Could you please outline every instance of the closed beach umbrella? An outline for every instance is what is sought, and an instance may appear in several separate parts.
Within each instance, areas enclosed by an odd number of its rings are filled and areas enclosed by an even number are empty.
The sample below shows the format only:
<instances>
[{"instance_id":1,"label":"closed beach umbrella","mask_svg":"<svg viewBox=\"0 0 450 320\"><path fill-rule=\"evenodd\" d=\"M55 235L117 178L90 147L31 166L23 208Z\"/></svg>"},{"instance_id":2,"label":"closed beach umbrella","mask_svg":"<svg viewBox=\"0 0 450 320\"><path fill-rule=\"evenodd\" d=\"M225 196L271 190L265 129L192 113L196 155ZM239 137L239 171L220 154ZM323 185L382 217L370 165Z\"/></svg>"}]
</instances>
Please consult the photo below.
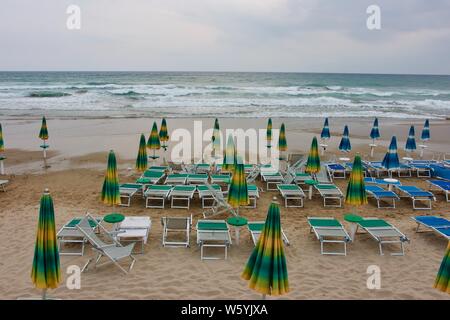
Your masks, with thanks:
<instances>
[{"instance_id":1,"label":"closed beach umbrella","mask_svg":"<svg viewBox=\"0 0 450 320\"><path fill-rule=\"evenodd\" d=\"M244 168L244 165L241 158L239 157L236 162L230 184L228 194L228 203L233 207L239 209L239 206L243 205L245 206L249 204L248 190Z\"/></svg>"},{"instance_id":2,"label":"closed beach umbrella","mask_svg":"<svg viewBox=\"0 0 450 320\"><path fill-rule=\"evenodd\" d=\"M289 287L287 267L282 238L281 230L280 209L278 203L272 202L270 205L265 223L256 245L246 264L243 272L241 276L244 280L249 280L249 287L254 290L262 294L264 298L267 294L276 296L285 294L290 291Z\"/></svg>"},{"instance_id":3,"label":"closed beach umbrella","mask_svg":"<svg viewBox=\"0 0 450 320\"><path fill-rule=\"evenodd\" d=\"M212 139L213 147L214 152L217 153L220 149L220 143L221 145L220 138L220 128L218 119L216 118L214 123Z\"/></svg>"},{"instance_id":4,"label":"closed beach umbrella","mask_svg":"<svg viewBox=\"0 0 450 320\"><path fill-rule=\"evenodd\" d=\"M378 118L375 118L374 123L373 121L373 126L370 133L370 137L373 141L374 144L376 142L374 141L380 138L380 136L378 122Z\"/></svg>"},{"instance_id":5,"label":"closed beach umbrella","mask_svg":"<svg viewBox=\"0 0 450 320\"><path fill-rule=\"evenodd\" d=\"M324 122L324 124L321 133L321 138L322 140L326 140L330 139L331 135L330 136L329 123L328 118L326 118Z\"/></svg>"},{"instance_id":6,"label":"closed beach umbrella","mask_svg":"<svg viewBox=\"0 0 450 320\"><path fill-rule=\"evenodd\" d=\"M287 142L286 138L285 127L284 123L282 123L280 128L278 144L278 149L280 153L287 151ZM284 159L280 154L279 160L284 160Z\"/></svg>"},{"instance_id":7,"label":"closed beach umbrella","mask_svg":"<svg viewBox=\"0 0 450 320\"><path fill-rule=\"evenodd\" d=\"M138 171L144 171L147 169L148 163L146 147L146 142L145 135L141 133L139 148L135 166Z\"/></svg>"},{"instance_id":8,"label":"closed beach umbrella","mask_svg":"<svg viewBox=\"0 0 450 320\"><path fill-rule=\"evenodd\" d=\"M4 142L3 138L2 127L1 122L0 124L0 152L3 152L4 150Z\"/></svg>"},{"instance_id":9,"label":"closed beach umbrella","mask_svg":"<svg viewBox=\"0 0 450 320\"><path fill-rule=\"evenodd\" d=\"M119 183L116 158L114 153L112 149L109 154L108 159L107 169L102 189L101 198L104 203L108 205L118 205L122 202L120 200Z\"/></svg>"},{"instance_id":10,"label":"closed beach umbrella","mask_svg":"<svg viewBox=\"0 0 450 320\"><path fill-rule=\"evenodd\" d=\"M162 143L162 148L165 150L167 150L167 143L169 140L168 132L167 123L165 118L162 119L160 130L159 133L160 140Z\"/></svg>"},{"instance_id":11,"label":"closed beach umbrella","mask_svg":"<svg viewBox=\"0 0 450 320\"><path fill-rule=\"evenodd\" d=\"M46 150L49 146L46 144L46 140L49 138L47 125L45 115L42 119L42 122L40 130L39 135L38 137L43 140L43 144L40 146L43 150L43 155L45 161L46 158Z\"/></svg>"},{"instance_id":12,"label":"closed beach umbrella","mask_svg":"<svg viewBox=\"0 0 450 320\"><path fill-rule=\"evenodd\" d=\"M158 150L161 148L160 139L158 131L156 122L154 122L153 125L147 144L147 148L148 148L151 150L153 150L153 155L150 157L153 159L159 158L155 155L156 150Z\"/></svg>"},{"instance_id":13,"label":"closed beach umbrella","mask_svg":"<svg viewBox=\"0 0 450 320\"><path fill-rule=\"evenodd\" d=\"M399 159L397 151L397 141L395 136L393 136L387 153L386 154L382 162L382 166L385 168L392 174L392 170L399 169L400 165Z\"/></svg>"},{"instance_id":14,"label":"closed beach umbrella","mask_svg":"<svg viewBox=\"0 0 450 320\"><path fill-rule=\"evenodd\" d=\"M435 288L443 292L450 294L450 241L438 272L434 285Z\"/></svg>"},{"instance_id":15,"label":"closed beach umbrella","mask_svg":"<svg viewBox=\"0 0 450 320\"><path fill-rule=\"evenodd\" d=\"M305 171L310 174L315 174L319 172L320 170L320 159L318 149L318 144L317 139L315 136L313 139L308 157Z\"/></svg>"},{"instance_id":16,"label":"closed beach umbrella","mask_svg":"<svg viewBox=\"0 0 450 320\"><path fill-rule=\"evenodd\" d=\"M345 125L342 138L341 139L339 147L339 150L345 152L349 152L351 149L351 145L349 137L349 130L347 125Z\"/></svg>"},{"instance_id":17,"label":"closed beach umbrella","mask_svg":"<svg viewBox=\"0 0 450 320\"><path fill-rule=\"evenodd\" d=\"M40 207L38 224L34 255L31 276L32 281L36 288L43 290L42 298L45 299L47 289L53 289L57 288L61 280L59 253L57 243L55 227L54 208L52 199L49 193L48 189L46 189L40 201Z\"/></svg>"},{"instance_id":18,"label":"closed beach umbrella","mask_svg":"<svg viewBox=\"0 0 450 320\"><path fill-rule=\"evenodd\" d=\"M415 130L414 126L411 126L409 132L405 147L405 151L409 152L413 152L415 151L417 147L416 148L415 134Z\"/></svg>"},{"instance_id":19,"label":"closed beach umbrella","mask_svg":"<svg viewBox=\"0 0 450 320\"><path fill-rule=\"evenodd\" d=\"M348 204L356 206L367 204L367 197L365 187L363 169L361 158L359 155L356 155L353 163L352 170L348 184L347 189L345 201Z\"/></svg>"},{"instance_id":20,"label":"closed beach umbrella","mask_svg":"<svg viewBox=\"0 0 450 320\"><path fill-rule=\"evenodd\" d=\"M227 143L223 159L222 170L225 171L233 171L236 161L236 149L233 136L230 134L227 139Z\"/></svg>"},{"instance_id":21,"label":"closed beach umbrella","mask_svg":"<svg viewBox=\"0 0 450 320\"><path fill-rule=\"evenodd\" d=\"M267 148L271 148L272 136L272 120L270 117L268 120L266 134L267 144Z\"/></svg>"},{"instance_id":22,"label":"closed beach umbrella","mask_svg":"<svg viewBox=\"0 0 450 320\"><path fill-rule=\"evenodd\" d=\"M421 140L424 141L428 141L430 138L430 129L429 120L427 119L424 124L424 126L421 135Z\"/></svg>"},{"instance_id":23,"label":"closed beach umbrella","mask_svg":"<svg viewBox=\"0 0 450 320\"><path fill-rule=\"evenodd\" d=\"M2 151L3 153L5 149L4 146L3 135L2 130L2 126L0 123L0 154ZM4 164L3 162L6 158L4 156L0 155L0 174L2 175L6 174L4 172Z\"/></svg>"}]
</instances>

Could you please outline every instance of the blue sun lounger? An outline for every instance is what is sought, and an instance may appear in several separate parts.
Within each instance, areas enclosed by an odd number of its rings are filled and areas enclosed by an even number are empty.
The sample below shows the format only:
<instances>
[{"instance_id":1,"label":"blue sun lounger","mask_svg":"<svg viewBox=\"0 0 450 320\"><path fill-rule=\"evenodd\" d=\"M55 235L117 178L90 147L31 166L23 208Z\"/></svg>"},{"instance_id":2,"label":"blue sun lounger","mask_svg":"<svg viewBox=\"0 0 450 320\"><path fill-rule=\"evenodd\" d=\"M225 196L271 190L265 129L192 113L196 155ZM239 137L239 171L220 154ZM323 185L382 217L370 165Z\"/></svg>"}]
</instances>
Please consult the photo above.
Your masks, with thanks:
<instances>
[{"instance_id":1,"label":"blue sun lounger","mask_svg":"<svg viewBox=\"0 0 450 320\"><path fill-rule=\"evenodd\" d=\"M346 169L342 164L338 163L328 163L330 164L326 164L326 166L330 175L333 179L340 178L345 179L346 177Z\"/></svg>"},{"instance_id":2,"label":"blue sun lounger","mask_svg":"<svg viewBox=\"0 0 450 320\"><path fill-rule=\"evenodd\" d=\"M417 210L431 210L432 208L432 201L436 201L435 197L431 192L427 191L415 186L407 186L395 185L395 187L400 193L400 197L406 197L411 199L413 203L413 208ZM425 203L426 207L418 207L416 206L416 202L421 202Z\"/></svg>"},{"instance_id":3,"label":"blue sun lounger","mask_svg":"<svg viewBox=\"0 0 450 320\"><path fill-rule=\"evenodd\" d=\"M438 190L444 192L446 199L447 202L450 202L449 196L450 192L450 181L440 180L430 180L426 181L428 182L430 186L430 191L432 188L433 187Z\"/></svg>"},{"instance_id":4,"label":"blue sun lounger","mask_svg":"<svg viewBox=\"0 0 450 320\"><path fill-rule=\"evenodd\" d=\"M415 171L416 171L417 177L425 177L430 178L432 175L432 169L429 165L434 164L437 162L433 160L414 160L408 163L412 168L414 172Z\"/></svg>"},{"instance_id":5,"label":"blue sun lounger","mask_svg":"<svg viewBox=\"0 0 450 320\"><path fill-rule=\"evenodd\" d=\"M396 193L392 191L386 190L376 185L366 185L365 188L368 194L376 200L378 208L395 208L395 201L400 199ZM387 203L387 205L382 205L383 202Z\"/></svg>"},{"instance_id":6,"label":"blue sun lounger","mask_svg":"<svg viewBox=\"0 0 450 320\"><path fill-rule=\"evenodd\" d=\"M417 224L416 232L425 232L423 231L419 231L419 230L421 226L425 227L429 229L429 231L433 231L436 232L447 239L450 240L450 221L444 218L435 216L415 216L417 217L412 217L412 218Z\"/></svg>"},{"instance_id":7,"label":"blue sun lounger","mask_svg":"<svg viewBox=\"0 0 450 320\"><path fill-rule=\"evenodd\" d=\"M372 175L372 172L375 173L375 174L378 179L381 175L385 174L388 175L389 173L389 171L383 166L381 161L376 161L374 162L370 162L366 163L367 167L367 171L368 170L370 175Z\"/></svg>"}]
</instances>

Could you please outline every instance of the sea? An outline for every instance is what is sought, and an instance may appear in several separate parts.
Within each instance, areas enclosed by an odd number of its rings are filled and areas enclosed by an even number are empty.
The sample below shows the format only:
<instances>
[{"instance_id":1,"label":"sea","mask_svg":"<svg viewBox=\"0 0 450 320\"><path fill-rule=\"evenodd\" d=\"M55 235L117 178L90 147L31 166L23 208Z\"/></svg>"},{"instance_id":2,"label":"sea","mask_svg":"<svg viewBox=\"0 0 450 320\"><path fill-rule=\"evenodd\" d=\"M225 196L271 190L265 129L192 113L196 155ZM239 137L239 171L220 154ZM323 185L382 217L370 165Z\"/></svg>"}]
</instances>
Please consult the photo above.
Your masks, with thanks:
<instances>
[{"instance_id":1,"label":"sea","mask_svg":"<svg viewBox=\"0 0 450 320\"><path fill-rule=\"evenodd\" d=\"M241 117L251 118L260 117L371 117L444 119L450 117L450 75L413 75L290 73L205 72L0 72L0 116L48 115L78 117L139 117L143 116L160 117Z\"/></svg>"}]
</instances>

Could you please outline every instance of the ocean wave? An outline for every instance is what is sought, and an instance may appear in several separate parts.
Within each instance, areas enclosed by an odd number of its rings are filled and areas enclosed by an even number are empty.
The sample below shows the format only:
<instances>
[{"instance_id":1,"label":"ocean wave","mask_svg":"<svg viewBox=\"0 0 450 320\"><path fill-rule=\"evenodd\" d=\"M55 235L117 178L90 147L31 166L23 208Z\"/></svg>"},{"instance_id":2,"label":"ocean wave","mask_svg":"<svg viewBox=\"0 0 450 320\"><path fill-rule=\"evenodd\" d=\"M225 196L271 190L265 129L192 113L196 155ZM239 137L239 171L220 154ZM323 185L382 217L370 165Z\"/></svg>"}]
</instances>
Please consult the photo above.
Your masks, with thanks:
<instances>
[{"instance_id":1,"label":"ocean wave","mask_svg":"<svg viewBox=\"0 0 450 320\"><path fill-rule=\"evenodd\" d=\"M27 96L33 98L44 98L59 97L70 96L71 94L65 92L49 91L36 91L28 94Z\"/></svg>"}]
</instances>

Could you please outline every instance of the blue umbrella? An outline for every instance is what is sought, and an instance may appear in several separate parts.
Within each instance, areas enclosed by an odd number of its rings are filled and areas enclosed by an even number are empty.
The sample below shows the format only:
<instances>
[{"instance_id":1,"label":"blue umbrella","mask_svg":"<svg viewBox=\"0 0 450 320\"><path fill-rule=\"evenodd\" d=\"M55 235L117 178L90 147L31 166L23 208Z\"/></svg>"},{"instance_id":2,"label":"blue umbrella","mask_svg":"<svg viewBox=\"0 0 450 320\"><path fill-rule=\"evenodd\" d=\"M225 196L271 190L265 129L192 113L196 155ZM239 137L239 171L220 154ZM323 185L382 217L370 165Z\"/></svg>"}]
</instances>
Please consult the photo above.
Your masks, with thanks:
<instances>
[{"instance_id":1,"label":"blue umbrella","mask_svg":"<svg viewBox=\"0 0 450 320\"><path fill-rule=\"evenodd\" d=\"M415 136L415 131L414 126L411 126L409 132L408 137L406 142L405 151L409 152L413 152L417 149L416 145Z\"/></svg>"},{"instance_id":2,"label":"blue umbrella","mask_svg":"<svg viewBox=\"0 0 450 320\"><path fill-rule=\"evenodd\" d=\"M400 165L399 159L397 151L397 141L395 136L393 136L387 153L386 154L382 162L382 166L384 167L391 172L391 170L397 169L401 166Z\"/></svg>"},{"instance_id":3,"label":"blue umbrella","mask_svg":"<svg viewBox=\"0 0 450 320\"><path fill-rule=\"evenodd\" d=\"M351 149L351 145L349 137L349 130L347 125L345 125L345 126L342 138L340 142L339 149L341 151L345 152L349 152Z\"/></svg>"},{"instance_id":4,"label":"blue umbrella","mask_svg":"<svg viewBox=\"0 0 450 320\"><path fill-rule=\"evenodd\" d=\"M326 140L330 139L330 134L329 127L328 118L326 118L324 123L323 128L321 132L321 138L322 140Z\"/></svg>"},{"instance_id":5,"label":"blue umbrella","mask_svg":"<svg viewBox=\"0 0 450 320\"><path fill-rule=\"evenodd\" d=\"M424 141L428 141L430 138L430 129L429 122L428 118L425 122L422 132L421 136L421 140Z\"/></svg>"},{"instance_id":6,"label":"blue umbrella","mask_svg":"<svg viewBox=\"0 0 450 320\"><path fill-rule=\"evenodd\" d=\"M373 126L370 133L370 137L374 143L376 139L380 138L380 135L378 125L378 118L375 118L374 123L373 121Z\"/></svg>"}]
</instances>

